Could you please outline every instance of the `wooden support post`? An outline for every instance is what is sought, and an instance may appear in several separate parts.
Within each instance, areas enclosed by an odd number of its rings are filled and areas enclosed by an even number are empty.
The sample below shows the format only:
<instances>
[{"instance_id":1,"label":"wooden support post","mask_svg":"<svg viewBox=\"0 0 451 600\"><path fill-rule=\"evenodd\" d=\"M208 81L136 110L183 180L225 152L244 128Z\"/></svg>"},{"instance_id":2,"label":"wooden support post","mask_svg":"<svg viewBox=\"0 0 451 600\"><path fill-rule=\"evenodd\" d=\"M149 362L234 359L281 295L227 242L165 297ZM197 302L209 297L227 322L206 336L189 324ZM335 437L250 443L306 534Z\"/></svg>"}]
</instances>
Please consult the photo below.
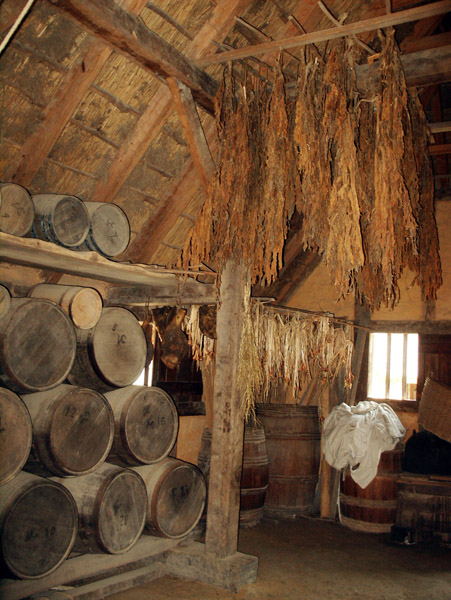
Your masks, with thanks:
<instances>
[{"instance_id":1,"label":"wooden support post","mask_svg":"<svg viewBox=\"0 0 451 600\"><path fill-rule=\"evenodd\" d=\"M217 315L217 344L214 389L214 408L207 526L205 547L206 552L218 558L225 558L234 554L237 548L239 517L240 485L243 445L244 422L237 385L238 360L242 326L245 285L249 277L249 270L243 265L229 260L223 270L220 291L220 303Z\"/></svg>"}]
</instances>

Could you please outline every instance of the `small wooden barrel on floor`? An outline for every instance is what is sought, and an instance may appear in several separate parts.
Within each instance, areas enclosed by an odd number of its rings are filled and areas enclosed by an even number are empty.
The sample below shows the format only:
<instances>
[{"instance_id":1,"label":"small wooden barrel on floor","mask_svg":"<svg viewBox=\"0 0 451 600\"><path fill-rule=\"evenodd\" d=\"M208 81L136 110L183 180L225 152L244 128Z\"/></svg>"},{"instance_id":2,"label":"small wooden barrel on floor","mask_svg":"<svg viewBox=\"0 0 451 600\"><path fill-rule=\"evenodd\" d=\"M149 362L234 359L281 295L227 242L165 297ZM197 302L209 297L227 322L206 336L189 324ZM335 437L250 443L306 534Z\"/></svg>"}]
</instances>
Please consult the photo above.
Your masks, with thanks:
<instances>
[{"instance_id":1,"label":"small wooden barrel on floor","mask_svg":"<svg viewBox=\"0 0 451 600\"><path fill-rule=\"evenodd\" d=\"M5 286L1 285L0 286L0 319L4 317L8 312L11 304L11 297L9 291Z\"/></svg>"},{"instance_id":2,"label":"small wooden barrel on floor","mask_svg":"<svg viewBox=\"0 0 451 600\"><path fill-rule=\"evenodd\" d=\"M348 470L346 470L344 479L341 483L340 502L341 522L345 525L354 530L376 533L389 532L395 522L396 510L397 482L401 474L403 447L401 444L393 450L382 452L376 476L366 488L362 489L352 478Z\"/></svg>"},{"instance_id":3,"label":"small wooden barrel on floor","mask_svg":"<svg viewBox=\"0 0 451 600\"><path fill-rule=\"evenodd\" d=\"M257 419L263 426L266 439L266 445L269 461L269 481L264 508L265 515L276 518L293 518L299 515L311 513L318 479L320 456L320 436L317 407L303 406L288 404L257 405Z\"/></svg>"},{"instance_id":4,"label":"small wooden barrel on floor","mask_svg":"<svg viewBox=\"0 0 451 600\"><path fill-rule=\"evenodd\" d=\"M73 546L77 531L77 508L71 494L63 487L57 483L22 471L12 481L1 487L0 500L0 526L1 548L3 563L12 574L22 579L33 579L43 577L56 569L69 554Z\"/></svg>"},{"instance_id":5,"label":"small wooden barrel on floor","mask_svg":"<svg viewBox=\"0 0 451 600\"><path fill-rule=\"evenodd\" d=\"M124 252L128 245L130 240L130 227L129 222L125 213L118 205L108 202L84 202L90 218L90 224L88 233L84 242L78 249L85 250L95 251L107 257L113 257Z\"/></svg>"},{"instance_id":6,"label":"small wooden barrel on floor","mask_svg":"<svg viewBox=\"0 0 451 600\"><path fill-rule=\"evenodd\" d=\"M195 465L173 458L168 457L157 463L133 468L143 479L147 488L148 498L148 509L146 521L146 529L153 535L170 538L180 538L192 531L201 518L204 508L206 496L206 487L205 480L201 472Z\"/></svg>"},{"instance_id":7,"label":"small wooden barrel on floor","mask_svg":"<svg viewBox=\"0 0 451 600\"><path fill-rule=\"evenodd\" d=\"M30 413L33 425L33 453L25 469L41 475L42 468L54 474L62 476L73 475L82 475L93 471L104 462L111 448L114 432L114 420L112 411L104 396L93 390L63 384L48 391L22 396Z\"/></svg>"},{"instance_id":8,"label":"small wooden barrel on floor","mask_svg":"<svg viewBox=\"0 0 451 600\"><path fill-rule=\"evenodd\" d=\"M95 328L88 330L76 329L77 343L77 350L73 367L68 377L70 383L102 392L112 391L117 388L132 385L143 371L146 359L147 347L145 336L138 320L130 311L117 307L111 307L103 310L100 318Z\"/></svg>"},{"instance_id":9,"label":"small wooden barrel on floor","mask_svg":"<svg viewBox=\"0 0 451 600\"><path fill-rule=\"evenodd\" d=\"M24 403L18 396L8 389L0 388L0 485L5 484L16 476L20 472L26 461L30 452L32 440L32 425L29 413ZM0 496L2 493L0 488Z\"/></svg>"},{"instance_id":10,"label":"small wooden barrel on floor","mask_svg":"<svg viewBox=\"0 0 451 600\"><path fill-rule=\"evenodd\" d=\"M34 217L34 208L32 198L26 189L19 185L11 183L0 183L0 231L13 235L20 236L26 236L29 232L32 226Z\"/></svg>"},{"instance_id":11,"label":"small wooden barrel on floor","mask_svg":"<svg viewBox=\"0 0 451 600\"><path fill-rule=\"evenodd\" d=\"M246 426L244 433L243 456L242 471L240 489L240 524L245 527L255 526L262 518L269 477L269 464L263 427ZM212 433L210 428L203 428L201 446L198 456L197 463L208 483L210 469Z\"/></svg>"},{"instance_id":12,"label":"small wooden barrel on floor","mask_svg":"<svg viewBox=\"0 0 451 600\"><path fill-rule=\"evenodd\" d=\"M37 284L30 289L27 297L47 299L58 304L71 319L73 323L77 328L84 329L90 329L94 327L100 318L102 311L102 299L98 291L93 288L52 284Z\"/></svg>"},{"instance_id":13,"label":"small wooden barrel on floor","mask_svg":"<svg viewBox=\"0 0 451 600\"><path fill-rule=\"evenodd\" d=\"M246 426L244 434L244 443L240 498L240 523L244 526L254 526L260 521L263 515L264 506L269 479L269 462L266 447L266 440L263 428L259 427Z\"/></svg>"},{"instance_id":14,"label":"small wooden barrel on floor","mask_svg":"<svg viewBox=\"0 0 451 600\"><path fill-rule=\"evenodd\" d=\"M43 391L56 386L65 380L74 362L76 346L74 328L70 320L59 306L46 300L29 298L13 298L11 302L11 307L7 315L0 320L0 379L5 386L20 393Z\"/></svg>"},{"instance_id":15,"label":"small wooden barrel on floor","mask_svg":"<svg viewBox=\"0 0 451 600\"><path fill-rule=\"evenodd\" d=\"M112 452L112 457L121 463L134 466L154 463L166 457L173 447L177 438L178 428L178 416L176 407L170 396L163 390L157 387L135 386L129 386L104 394L114 413L115 430L114 441Z\"/></svg>"},{"instance_id":16,"label":"small wooden barrel on floor","mask_svg":"<svg viewBox=\"0 0 451 600\"><path fill-rule=\"evenodd\" d=\"M88 212L83 202L78 198L74 196L61 194L41 194L32 196L34 207L34 219L31 231L32 236L36 238L54 243L69 248L75 248L81 244L85 240L89 227L89 217Z\"/></svg>"},{"instance_id":17,"label":"small wooden barrel on floor","mask_svg":"<svg viewBox=\"0 0 451 600\"><path fill-rule=\"evenodd\" d=\"M444 534L451 535L451 476L423 475L403 472L397 482L397 502L395 524L399 527L420 532Z\"/></svg>"},{"instance_id":18,"label":"small wooden barrel on floor","mask_svg":"<svg viewBox=\"0 0 451 600\"><path fill-rule=\"evenodd\" d=\"M132 470L105 463L92 473L73 478L52 478L68 489L74 498L78 508L79 516L79 529L74 548L78 552L120 554L126 552L136 544L144 528L147 509L147 492L142 478Z\"/></svg>"}]
</instances>

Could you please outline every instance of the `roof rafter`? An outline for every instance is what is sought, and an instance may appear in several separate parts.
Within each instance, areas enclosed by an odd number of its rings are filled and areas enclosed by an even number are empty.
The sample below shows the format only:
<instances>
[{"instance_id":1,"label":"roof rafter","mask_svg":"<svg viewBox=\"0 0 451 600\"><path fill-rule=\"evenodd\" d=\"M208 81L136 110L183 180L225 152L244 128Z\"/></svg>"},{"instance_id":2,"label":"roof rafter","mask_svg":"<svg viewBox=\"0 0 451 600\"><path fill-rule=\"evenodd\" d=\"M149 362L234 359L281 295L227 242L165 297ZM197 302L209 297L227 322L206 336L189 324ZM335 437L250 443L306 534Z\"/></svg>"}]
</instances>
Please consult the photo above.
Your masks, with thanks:
<instances>
[{"instance_id":1,"label":"roof rafter","mask_svg":"<svg viewBox=\"0 0 451 600\"><path fill-rule=\"evenodd\" d=\"M107 0L50 0L51 3L68 13L81 24L119 52L138 62L144 68L164 77L176 77L191 89L196 101L208 111L213 111L213 104L212 100L218 88L218 84L213 78L196 66L183 54L165 40L152 31L142 22L114 2Z\"/></svg>"}]
</instances>

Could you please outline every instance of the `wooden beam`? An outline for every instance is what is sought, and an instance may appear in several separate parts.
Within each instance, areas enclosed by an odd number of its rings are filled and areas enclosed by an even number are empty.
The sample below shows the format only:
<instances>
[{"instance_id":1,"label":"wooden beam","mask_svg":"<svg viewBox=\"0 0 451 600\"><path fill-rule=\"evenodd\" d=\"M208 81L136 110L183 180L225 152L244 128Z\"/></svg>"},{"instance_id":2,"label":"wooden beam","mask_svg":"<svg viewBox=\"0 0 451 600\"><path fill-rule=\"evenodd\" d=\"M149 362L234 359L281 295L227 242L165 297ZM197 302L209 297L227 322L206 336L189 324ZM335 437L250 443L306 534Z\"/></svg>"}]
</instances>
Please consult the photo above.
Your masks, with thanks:
<instances>
[{"instance_id":1,"label":"wooden beam","mask_svg":"<svg viewBox=\"0 0 451 600\"><path fill-rule=\"evenodd\" d=\"M4 233L0 233L0 259L7 263L48 270L85 278L90 278L113 283L125 284L131 286L143 286L147 288L150 301L155 297L167 298L172 297L174 303L191 300L195 303L213 303L217 300L214 288L211 284L202 284L191 278L183 280L174 273L139 265L131 265L110 261L93 252L75 252L48 242L9 235Z\"/></svg>"},{"instance_id":2,"label":"wooden beam","mask_svg":"<svg viewBox=\"0 0 451 600\"><path fill-rule=\"evenodd\" d=\"M433 134L436 133L443 133L451 131L451 121L442 121L444 122L440 122L432 123L428 124L429 128Z\"/></svg>"},{"instance_id":3,"label":"wooden beam","mask_svg":"<svg viewBox=\"0 0 451 600\"><path fill-rule=\"evenodd\" d=\"M419 38L412 39L411 36L403 41L400 46L402 53L406 54L419 51L451 45L451 32L444 32L446 33L437 34Z\"/></svg>"},{"instance_id":4,"label":"wooden beam","mask_svg":"<svg viewBox=\"0 0 451 600\"><path fill-rule=\"evenodd\" d=\"M159 133L164 125L167 117L174 109L172 97L167 87L162 83L152 98L152 103L138 121L131 135L123 145L113 161L105 178L95 186L91 201L112 201L117 194L152 142ZM209 50L213 39L222 40L233 26L235 14L245 9L251 0L223 0L215 6L211 19L202 26L187 51L187 56L201 56ZM140 247L148 240L148 231L154 221L153 219L142 228L147 234L139 236L139 243L132 245L127 251L126 256L132 260L136 258L134 251L143 257L144 262L150 256L143 253ZM190 161L190 170L193 165ZM177 214L174 223L177 219Z\"/></svg>"},{"instance_id":5,"label":"wooden beam","mask_svg":"<svg viewBox=\"0 0 451 600\"><path fill-rule=\"evenodd\" d=\"M147 28L144 23L110 0L49 0L56 6L65 11L72 16L86 28L95 34L119 52L136 61L146 69L164 77L175 77L191 88L196 101L209 112L213 111L213 99L218 87L217 82L209 75L196 66L184 55L158 35Z\"/></svg>"},{"instance_id":6,"label":"wooden beam","mask_svg":"<svg viewBox=\"0 0 451 600\"><path fill-rule=\"evenodd\" d=\"M429 151L431 155L442 155L451 154L451 146L450 142L445 144L436 144L429 146Z\"/></svg>"},{"instance_id":7,"label":"wooden beam","mask_svg":"<svg viewBox=\"0 0 451 600\"><path fill-rule=\"evenodd\" d=\"M207 193L210 180L214 170L214 164L191 91L188 87L181 82L173 78L168 78L167 82L178 113L179 118L190 152L192 160L200 178L205 195Z\"/></svg>"},{"instance_id":8,"label":"wooden beam","mask_svg":"<svg viewBox=\"0 0 451 600\"><path fill-rule=\"evenodd\" d=\"M244 420L237 384L238 363L243 317L243 302L246 284L250 277L248 268L229 259L226 264L221 277L220 302L217 314L217 336L214 390L214 407L209 490L205 550L220 559L233 555L237 549L240 495L240 484L243 448Z\"/></svg>"},{"instance_id":9,"label":"wooden beam","mask_svg":"<svg viewBox=\"0 0 451 600\"><path fill-rule=\"evenodd\" d=\"M41 122L35 131L29 136L18 154L19 158L18 163L11 163L3 175L4 180L21 184L25 187L29 185L53 147L56 141L97 76L111 54L112 50L99 40L94 40L67 73L58 88L54 96L46 108ZM125 0L124 4L130 11L139 13L145 4L147 0Z\"/></svg>"},{"instance_id":10,"label":"wooden beam","mask_svg":"<svg viewBox=\"0 0 451 600\"><path fill-rule=\"evenodd\" d=\"M451 46L447 46L417 52L401 56L401 60L403 67L408 87L421 87L451 80ZM358 65L356 69L357 85L360 90L371 90L378 78L378 69L379 61L376 61L370 65Z\"/></svg>"},{"instance_id":11,"label":"wooden beam","mask_svg":"<svg viewBox=\"0 0 451 600\"><path fill-rule=\"evenodd\" d=\"M431 4L384 15L354 23L347 24L340 28L332 28L307 34L263 43L221 53L210 55L195 61L196 65L200 67L253 56L259 56L267 52L299 47L314 43L318 43L378 29L418 20L441 14L445 14L451 10L451 0L441 0Z\"/></svg>"}]
</instances>

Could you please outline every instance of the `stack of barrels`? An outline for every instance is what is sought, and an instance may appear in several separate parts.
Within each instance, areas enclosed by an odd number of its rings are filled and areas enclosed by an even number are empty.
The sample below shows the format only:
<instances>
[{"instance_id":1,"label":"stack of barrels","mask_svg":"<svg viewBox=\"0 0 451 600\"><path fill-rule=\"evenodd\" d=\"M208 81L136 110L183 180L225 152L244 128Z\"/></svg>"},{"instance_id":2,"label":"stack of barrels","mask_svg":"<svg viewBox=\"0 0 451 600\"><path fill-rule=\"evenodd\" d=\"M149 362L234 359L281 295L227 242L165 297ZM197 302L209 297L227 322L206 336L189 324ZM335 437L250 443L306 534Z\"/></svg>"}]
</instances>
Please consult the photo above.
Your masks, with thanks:
<instances>
[{"instance_id":1,"label":"stack of barrels","mask_svg":"<svg viewBox=\"0 0 451 600\"><path fill-rule=\"evenodd\" d=\"M94 288L39 284L30 290L27 298L11 298L6 288L0 286L0 394L0 536L2 567L6 574L26 579L43 577L59 567L73 550L84 553L124 553L136 544L144 530L154 535L176 538L185 536L195 527L203 511L206 493L205 481L198 467L168 456L178 437L178 414L170 395L158 388L132 385L143 371L147 350L147 343L139 321L130 311L117 307L102 308L102 299Z\"/></svg>"},{"instance_id":2,"label":"stack of barrels","mask_svg":"<svg viewBox=\"0 0 451 600\"><path fill-rule=\"evenodd\" d=\"M118 205L107 202L84 202L76 196L63 194L46 194L30 195L26 189L19 185L11 183L0 183L0 231L13 235L33 237L59 245L72 250L85 251L95 251L108 258L116 256L124 252L130 242L130 227L126 214Z\"/></svg>"}]
</instances>

